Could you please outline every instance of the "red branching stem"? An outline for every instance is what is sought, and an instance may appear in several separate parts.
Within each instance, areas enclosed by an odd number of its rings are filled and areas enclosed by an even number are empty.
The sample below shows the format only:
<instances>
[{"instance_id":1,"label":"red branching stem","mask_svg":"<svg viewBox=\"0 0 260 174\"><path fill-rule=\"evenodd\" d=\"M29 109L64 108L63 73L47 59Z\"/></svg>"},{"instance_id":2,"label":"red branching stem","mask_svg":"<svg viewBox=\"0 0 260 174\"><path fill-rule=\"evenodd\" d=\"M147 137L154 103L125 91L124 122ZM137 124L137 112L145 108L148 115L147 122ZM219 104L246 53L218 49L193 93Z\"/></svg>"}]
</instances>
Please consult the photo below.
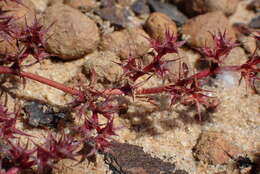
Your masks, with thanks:
<instances>
[{"instance_id":1,"label":"red branching stem","mask_svg":"<svg viewBox=\"0 0 260 174\"><path fill-rule=\"evenodd\" d=\"M164 92L167 92L168 90L172 85L173 84L168 84L168 85L157 87L149 88L145 88L137 89L135 92L136 95L143 95L156 94ZM202 71L187 78L179 81L175 83L177 84L174 85L180 85L191 79L195 79L196 78L197 80L205 78L215 73L217 73L221 70L220 69L216 70L213 72L209 69L206 69ZM103 94L110 95L122 95L125 93L119 89L108 89L104 91L103 90ZM229 67L226 68L229 69Z\"/></svg>"},{"instance_id":2,"label":"red branching stem","mask_svg":"<svg viewBox=\"0 0 260 174\"><path fill-rule=\"evenodd\" d=\"M227 70L232 71L236 71L238 67L239 66L227 66L225 67L220 67L216 69L213 71L209 69L206 69L191 76L182 80L178 81L175 85L180 85L184 83L186 81L188 81L192 79L197 79L197 80L206 78L207 77L211 75L219 73L219 72ZM168 84L170 85L160 86L161 87L147 88L137 89L135 93L135 94L140 95L159 94L157 93L167 92L169 88L170 88L172 84ZM125 93L119 89L108 89L104 91L103 94L110 95L122 95Z\"/></svg>"},{"instance_id":3,"label":"red branching stem","mask_svg":"<svg viewBox=\"0 0 260 174\"><path fill-rule=\"evenodd\" d=\"M69 87L66 86L62 84L49 79L43 77L38 75L27 72L22 71L18 72L17 72L11 68L3 66L0 66L0 74L11 74L16 75L22 77L23 77L34 80L47 85L63 91L66 93L68 93L75 96L81 96L82 94L82 92L76 89Z\"/></svg>"},{"instance_id":4,"label":"red branching stem","mask_svg":"<svg viewBox=\"0 0 260 174\"><path fill-rule=\"evenodd\" d=\"M21 71L17 73L16 71L11 68L3 66L0 66L0 74L11 74L15 75L34 80L47 85L63 91L63 92L68 93L75 96L82 96L84 95L82 91L69 87L57 82L38 75L27 72ZM223 67L218 69L213 72L208 69L204 70L185 79L183 80L187 80L195 78L198 79L202 79L210 75L217 73L222 70L235 70L238 68L235 66L226 66L228 67ZM144 88L136 90L135 94L140 95L145 95L166 92L168 88L171 85L165 85L167 86L163 86L151 88ZM103 90L103 94L108 95L122 95L125 93L119 89L108 89L104 91ZM182 80L178 82L182 84Z\"/></svg>"}]
</instances>

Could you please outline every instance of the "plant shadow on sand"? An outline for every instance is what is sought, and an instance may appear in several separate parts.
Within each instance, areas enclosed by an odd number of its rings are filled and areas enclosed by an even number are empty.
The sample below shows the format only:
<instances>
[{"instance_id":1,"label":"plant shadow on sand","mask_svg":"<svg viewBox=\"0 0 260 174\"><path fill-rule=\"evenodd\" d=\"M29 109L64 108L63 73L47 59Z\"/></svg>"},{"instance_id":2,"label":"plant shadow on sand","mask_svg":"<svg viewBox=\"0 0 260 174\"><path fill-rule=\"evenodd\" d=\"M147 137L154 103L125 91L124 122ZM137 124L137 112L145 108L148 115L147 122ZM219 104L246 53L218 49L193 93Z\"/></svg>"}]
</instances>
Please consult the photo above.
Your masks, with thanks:
<instances>
[{"instance_id":1,"label":"plant shadow on sand","mask_svg":"<svg viewBox=\"0 0 260 174\"><path fill-rule=\"evenodd\" d=\"M161 103L157 105L163 107L155 107L152 111L149 105L142 105L143 109L137 109L133 112L121 114L120 117L124 118L129 120L131 125L130 130L136 132L139 136L143 136L147 135L154 136L162 134L162 132L167 131L178 129L184 125L190 125L194 124L201 125L208 123L212 121L212 114L215 110L204 110L201 114L201 119L196 112L196 107L192 106L187 106L180 108L174 106L166 107ZM159 98L158 102L163 101L160 97L166 97L161 95ZM163 116L163 118L158 118L163 114L168 116ZM132 120L138 120L137 122ZM159 128L161 130L158 130L158 126Z\"/></svg>"}]
</instances>

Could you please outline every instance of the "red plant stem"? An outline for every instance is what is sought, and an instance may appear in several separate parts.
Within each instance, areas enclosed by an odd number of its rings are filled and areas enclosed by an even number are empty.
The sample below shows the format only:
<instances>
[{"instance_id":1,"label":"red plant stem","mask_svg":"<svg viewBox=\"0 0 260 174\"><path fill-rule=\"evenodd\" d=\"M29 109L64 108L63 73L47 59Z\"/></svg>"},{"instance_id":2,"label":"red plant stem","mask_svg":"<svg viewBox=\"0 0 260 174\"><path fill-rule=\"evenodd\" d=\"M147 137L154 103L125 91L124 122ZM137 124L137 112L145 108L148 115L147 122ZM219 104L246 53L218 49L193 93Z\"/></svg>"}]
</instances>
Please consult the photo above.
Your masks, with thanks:
<instances>
[{"instance_id":1,"label":"red plant stem","mask_svg":"<svg viewBox=\"0 0 260 174\"><path fill-rule=\"evenodd\" d=\"M205 78L211 75L216 74L222 71L235 71L237 70L237 66L225 66L227 67L223 67L215 69L214 71L209 69L206 69L191 76L185 79L179 81L174 85L178 85L183 84L184 81L189 81L190 79L194 79L196 78L197 80ZM136 91L135 94L140 95L149 94L153 94L165 92L169 89L171 88L172 84L168 85L162 86L159 87L149 88L143 88ZM113 95L122 95L124 94L121 90L117 89L109 89L104 91L104 94Z\"/></svg>"},{"instance_id":2,"label":"red plant stem","mask_svg":"<svg viewBox=\"0 0 260 174\"><path fill-rule=\"evenodd\" d=\"M27 72L21 71L18 73L14 70L11 68L3 66L0 66L0 74L11 74L23 77L34 80L47 85L63 91L66 93L68 93L75 96L82 96L83 94L81 91L64 85L55 81L51 80L41 76ZM151 94L160 93L164 91L165 90L165 86L163 87L159 87L143 89L137 90L136 94ZM103 93L109 95L123 95L123 93L121 90L117 89L108 89L103 92Z\"/></svg>"},{"instance_id":3,"label":"red plant stem","mask_svg":"<svg viewBox=\"0 0 260 174\"><path fill-rule=\"evenodd\" d=\"M18 72L11 68L3 66L0 66L0 74L11 74L19 76L34 80L47 85L63 91L63 92L68 93L75 96L84 96L83 92L79 90L69 87L57 82L38 75L27 72L22 71ZM218 73L223 70L237 71L237 66L228 66L226 67L222 67L216 70L212 71L209 69L204 70L187 78L178 82L180 83L181 85L183 81L195 78L198 79L202 79L207 77L210 75ZM145 88L137 90L136 93L137 95L152 94L160 93L165 92L169 89L171 85L165 85L165 86L150 88ZM119 89L108 89L103 91L103 94L110 95L122 95L125 93Z\"/></svg>"},{"instance_id":4,"label":"red plant stem","mask_svg":"<svg viewBox=\"0 0 260 174\"><path fill-rule=\"evenodd\" d=\"M47 85L63 91L72 95L79 96L83 93L82 92L76 89L69 87L66 86L62 84L57 82L43 77L38 75L27 72L21 71L17 73L16 71L11 68L3 66L0 66L0 74L11 74L16 75L22 77L23 77L34 80Z\"/></svg>"}]
</instances>

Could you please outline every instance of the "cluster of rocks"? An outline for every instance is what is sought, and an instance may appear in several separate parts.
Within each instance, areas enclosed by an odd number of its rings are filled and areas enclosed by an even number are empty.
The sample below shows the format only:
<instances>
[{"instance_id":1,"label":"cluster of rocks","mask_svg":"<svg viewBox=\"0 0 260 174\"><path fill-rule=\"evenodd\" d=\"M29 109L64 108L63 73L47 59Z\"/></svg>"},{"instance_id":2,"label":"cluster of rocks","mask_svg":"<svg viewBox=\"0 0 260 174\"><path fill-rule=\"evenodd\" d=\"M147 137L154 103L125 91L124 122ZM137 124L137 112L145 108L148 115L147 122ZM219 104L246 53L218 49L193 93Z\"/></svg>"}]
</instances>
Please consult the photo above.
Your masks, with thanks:
<instances>
[{"instance_id":1,"label":"cluster of rocks","mask_svg":"<svg viewBox=\"0 0 260 174\"><path fill-rule=\"evenodd\" d=\"M61 59L68 60L81 58L97 49L104 51L111 51L116 53L119 57L124 59L133 54L136 56L144 55L149 49L149 43L146 39L150 37L163 40L166 29L175 34L183 34L184 38L188 38L188 42L192 47L212 46L213 42L210 33L214 33L218 31L222 32L226 31L228 37L234 40L236 39L236 32L229 23L228 16L234 13L240 0L223 0L219 1L211 0L207 1L201 0L190 1L182 0L173 0L168 3L152 0L137 0L133 2L129 0L123 0L119 1L113 0L103 0L100 2L93 0L43 0L39 1L31 0L24 0L24 6L18 5L12 2L4 3L2 2L1 6L3 10L7 11L8 15L13 15L19 20L15 21L20 25L25 25L24 18L25 16L28 24L30 24L35 20L34 11L39 13L41 23L46 27L50 26L54 22L55 24L50 28L48 33L49 37L46 47L49 52ZM100 20L106 21L115 28L109 33L103 32L99 29L105 25ZM8 44L1 46L0 53L4 53L5 50L12 51L13 47ZM142 22L136 22L139 18ZM185 16L190 16L190 20ZM178 8L184 12L179 11Z\"/></svg>"},{"instance_id":2,"label":"cluster of rocks","mask_svg":"<svg viewBox=\"0 0 260 174\"><path fill-rule=\"evenodd\" d=\"M15 21L20 25L24 25L24 17L26 17L27 23L30 24L35 20L34 11L39 13L41 23L46 27L50 26L53 22L55 23L49 30L48 35L50 36L46 46L49 52L61 59L68 60L81 58L97 49L104 51L110 51L114 52L121 58L126 58L132 54L140 56L146 53L149 49L149 43L147 40L148 37L163 39L166 29L175 34L181 33L188 38L188 43L192 46L199 47L207 45L212 46L212 39L210 33L214 33L218 31L226 31L228 36L232 39L236 39L236 34L229 22L227 16L231 15L236 10L239 0L223 0L219 1L211 0L207 1L201 0L190 1L182 0L173 0L169 3L163 3L159 1L151 0L137 0L133 2L129 0L103 0L99 2L92 0L43 0L39 1L31 0L24 0L24 6L18 5L12 2L4 3L1 4L2 9L7 11L8 15L13 15L19 20ZM108 22L114 28L112 32L104 33L100 29L104 23L100 23L100 20ZM193 16L188 20L186 16ZM7 48L1 48L4 52ZM141 22L136 22L139 18ZM178 8L184 12L179 11Z\"/></svg>"}]
</instances>

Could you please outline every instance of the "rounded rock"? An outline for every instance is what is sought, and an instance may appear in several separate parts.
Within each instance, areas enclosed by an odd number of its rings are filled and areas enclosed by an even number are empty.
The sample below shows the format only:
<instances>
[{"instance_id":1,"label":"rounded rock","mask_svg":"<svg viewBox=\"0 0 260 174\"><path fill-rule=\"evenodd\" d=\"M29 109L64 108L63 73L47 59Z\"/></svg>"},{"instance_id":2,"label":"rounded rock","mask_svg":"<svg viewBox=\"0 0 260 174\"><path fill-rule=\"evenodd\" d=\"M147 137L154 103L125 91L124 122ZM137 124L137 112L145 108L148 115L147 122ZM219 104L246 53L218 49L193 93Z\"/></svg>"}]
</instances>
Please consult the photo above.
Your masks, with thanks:
<instances>
[{"instance_id":1,"label":"rounded rock","mask_svg":"<svg viewBox=\"0 0 260 174\"><path fill-rule=\"evenodd\" d=\"M149 50L150 46L150 44L148 40L149 36L147 35L143 29L134 27L135 28L130 28L103 35L101 45L101 49L105 51L110 51L116 53L119 57L123 59L127 59L130 56L141 56L145 54Z\"/></svg>"},{"instance_id":2,"label":"rounded rock","mask_svg":"<svg viewBox=\"0 0 260 174\"><path fill-rule=\"evenodd\" d=\"M191 0L193 1L186 0L185 2L184 0L185 11L190 15L202 14L204 13L216 11L221 11L226 15L228 16L234 13L238 5L239 1L240 0Z\"/></svg>"},{"instance_id":3,"label":"rounded rock","mask_svg":"<svg viewBox=\"0 0 260 174\"><path fill-rule=\"evenodd\" d=\"M28 25L29 25L33 23L35 19L35 12L36 8L34 4L31 0L23 0L21 5L15 2L9 1L1 1L0 3L0 7L2 11L6 11L4 14L4 16L12 16L16 19L15 22L19 27L23 27L26 25L26 21Z\"/></svg>"},{"instance_id":4,"label":"rounded rock","mask_svg":"<svg viewBox=\"0 0 260 174\"><path fill-rule=\"evenodd\" d=\"M99 30L95 22L77 10L65 5L61 4L55 4L55 5L48 7L44 13L42 20L43 25L47 27L53 24L49 29L48 34L50 37L47 41L46 47L49 52L64 60L68 60L80 58L91 52L96 49L99 42L100 41Z\"/></svg>"},{"instance_id":5,"label":"rounded rock","mask_svg":"<svg viewBox=\"0 0 260 174\"><path fill-rule=\"evenodd\" d=\"M123 74L123 70L120 65L119 65L114 62L118 62L120 61L118 57L112 52L107 51L103 52L93 52L95 53L89 55L87 60L83 66L83 71L85 75L90 76L92 72L94 69L97 75L97 80L103 83L114 83L120 79L120 78Z\"/></svg>"},{"instance_id":6,"label":"rounded rock","mask_svg":"<svg viewBox=\"0 0 260 174\"><path fill-rule=\"evenodd\" d=\"M155 12L150 15L145 24L145 28L147 32L152 38L162 40L165 38L165 33L167 30L171 33L177 34L177 27L174 21L168 16L162 13L158 12Z\"/></svg>"},{"instance_id":7,"label":"rounded rock","mask_svg":"<svg viewBox=\"0 0 260 174\"><path fill-rule=\"evenodd\" d=\"M196 47L202 47L206 46L213 47L214 45L214 41L213 41L211 33L214 34L218 32L224 33L225 31L226 33L227 38L228 38L234 41L236 40L236 36L234 31L230 24L228 19L223 13L218 11L219 12L212 12L192 18L184 25L182 29L182 33L188 38L187 40L190 45Z\"/></svg>"},{"instance_id":8,"label":"rounded rock","mask_svg":"<svg viewBox=\"0 0 260 174\"><path fill-rule=\"evenodd\" d=\"M65 0L64 2L65 4L70 6L83 12L87 12L96 7L97 7L97 5L95 1L93 0Z\"/></svg>"},{"instance_id":9,"label":"rounded rock","mask_svg":"<svg viewBox=\"0 0 260 174\"><path fill-rule=\"evenodd\" d=\"M218 164L225 164L230 160L230 156L236 156L241 153L241 150L223 137L222 133L213 131L206 131L201 134L201 135L198 141L193 150L194 150L194 155L197 159L206 163L217 165Z\"/></svg>"},{"instance_id":10,"label":"rounded rock","mask_svg":"<svg viewBox=\"0 0 260 174\"><path fill-rule=\"evenodd\" d=\"M26 26L26 21L28 25L31 25L33 22L35 18L34 15L35 7L32 1L28 0L23 0L22 2L23 4L24 5L9 1L4 2L0 2L0 7L2 11L6 11L4 14L4 16L13 16L15 20L14 21L12 25L13 25L13 27L18 29ZM1 42L0 43L0 56L4 56L7 54L14 53L18 51L18 49L16 45L16 40L6 35L4 39L2 35L0 38ZM6 39L7 37L8 41Z\"/></svg>"}]
</instances>

